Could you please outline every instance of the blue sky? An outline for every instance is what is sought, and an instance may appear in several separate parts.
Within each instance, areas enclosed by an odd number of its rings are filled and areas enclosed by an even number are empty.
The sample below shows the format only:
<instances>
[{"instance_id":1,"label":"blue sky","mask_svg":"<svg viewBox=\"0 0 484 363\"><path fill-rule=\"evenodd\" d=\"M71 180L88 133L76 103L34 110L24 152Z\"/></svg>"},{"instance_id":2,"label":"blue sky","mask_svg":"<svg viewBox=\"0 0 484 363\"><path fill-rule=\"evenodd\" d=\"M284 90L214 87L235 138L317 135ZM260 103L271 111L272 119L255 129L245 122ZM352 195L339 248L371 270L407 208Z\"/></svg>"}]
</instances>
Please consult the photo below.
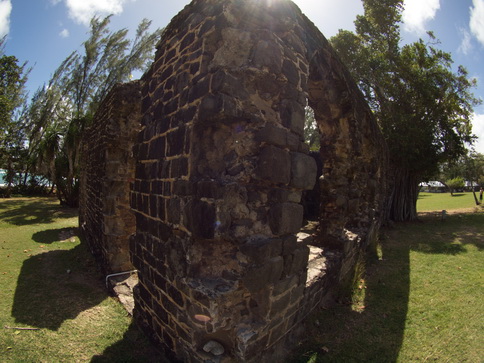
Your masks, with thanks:
<instances>
[{"instance_id":1,"label":"blue sky","mask_svg":"<svg viewBox=\"0 0 484 363\"><path fill-rule=\"evenodd\" d=\"M111 29L126 28L134 31L141 19L147 18L153 21L153 28L166 26L172 17L181 10L190 0L0 0L0 36L7 35L6 54L15 56L21 61L27 61L33 69L27 86L31 93L48 81L52 73L57 67L73 50L78 49L87 36L89 20L95 14L100 15L115 14L111 22ZM471 77L477 78L479 86L473 93L484 100L484 0L405 0L404 22L402 35L405 41L409 42L425 36L426 30L432 30L441 42L440 48L452 53L456 65L462 65L467 68ZM363 10L361 0L295 0L301 9L315 24L327 38L336 34L339 29L354 30L353 22L357 14L361 14ZM475 108L473 132L479 137L476 149L484 155L484 105Z\"/></svg>"}]
</instances>

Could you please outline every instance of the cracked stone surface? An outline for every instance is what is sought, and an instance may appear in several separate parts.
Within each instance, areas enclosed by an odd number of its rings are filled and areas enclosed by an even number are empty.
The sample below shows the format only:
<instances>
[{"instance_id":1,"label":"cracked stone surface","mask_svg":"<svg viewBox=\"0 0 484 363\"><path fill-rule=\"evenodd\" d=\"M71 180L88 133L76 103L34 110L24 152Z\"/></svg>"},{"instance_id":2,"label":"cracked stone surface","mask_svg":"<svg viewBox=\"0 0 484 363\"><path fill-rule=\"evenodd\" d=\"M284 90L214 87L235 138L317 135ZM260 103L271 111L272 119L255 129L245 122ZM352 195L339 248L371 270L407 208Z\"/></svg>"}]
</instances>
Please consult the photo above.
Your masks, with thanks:
<instances>
[{"instance_id":1,"label":"cracked stone surface","mask_svg":"<svg viewBox=\"0 0 484 363\"><path fill-rule=\"evenodd\" d=\"M137 273L133 273L129 275L114 276L109 278L108 282L109 286L117 297L120 302L125 308L129 315L133 316L134 304L133 289L138 283L138 278Z\"/></svg>"}]
</instances>

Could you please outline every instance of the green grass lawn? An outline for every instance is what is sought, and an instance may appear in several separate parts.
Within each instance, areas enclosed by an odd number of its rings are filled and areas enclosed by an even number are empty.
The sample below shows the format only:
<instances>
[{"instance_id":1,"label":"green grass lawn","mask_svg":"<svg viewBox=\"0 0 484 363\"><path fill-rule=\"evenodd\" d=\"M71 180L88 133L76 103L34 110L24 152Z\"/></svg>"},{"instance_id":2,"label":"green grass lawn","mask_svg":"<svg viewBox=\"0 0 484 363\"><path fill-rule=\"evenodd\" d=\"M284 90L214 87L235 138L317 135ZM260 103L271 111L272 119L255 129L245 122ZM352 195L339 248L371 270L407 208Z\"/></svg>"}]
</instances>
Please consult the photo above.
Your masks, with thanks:
<instances>
[{"instance_id":1,"label":"green grass lawn","mask_svg":"<svg viewBox=\"0 0 484 363\"><path fill-rule=\"evenodd\" d=\"M293 362L457 362L484 362L484 315L482 311L484 296L483 274L484 270L484 211L482 207L476 208L471 194L453 198L446 194L423 195L419 201L423 211L431 208L451 210L471 207L470 212L449 214L443 221L438 213L423 213L420 222L401 224L382 230L382 256L380 260L367 263L366 274L356 287L353 301L314 314L308 324L307 339L300 345Z\"/></svg>"},{"instance_id":2,"label":"green grass lawn","mask_svg":"<svg viewBox=\"0 0 484 363\"><path fill-rule=\"evenodd\" d=\"M438 214L426 213L418 223L399 224L382 232L382 259L367 264L367 274L358 282L352 302L343 303L331 309L319 311L309 319L304 341L297 346L292 360L296 362L484 362L484 316L482 306L484 299L483 274L484 268L484 210L478 207L475 212L451 214L443 222ZM162 361L162 357L152 348L117 301L108 295L103 285L103 278L90 254L76 236L77 211L59 206L57 200L45 198L0 199L0 362L139 362ZM452 210L454 200L464 201L455 208L472 208L472 195L451 197L447 194L420 195L419 210L428 210L428 204L439 210ZM6 328L33 328L37 330L10 329Z\"/></svg>"},{"instance_id":3,"label":"green grass lawn","mask_svg":"<svg viewBox=\"0 0 484 363\"><path fill-rule=\"evenodd\" d=\"M420 193L417 202L417 209L419 212L424 211L433 211L450 210L468 208L472 208L476 207L475 200L472 192L468 192L464 193L454 193L453 197L450 193ZM477 198L479 198L479 192L476 193Z\"/></svg>"},{"instance_id":4,"label":"green grass lawn","mask_svg":"<svg viewBox=\"0 0 484 363\"><path fill-rule=\"evenodd\" d=\"M13 198L0 201L0 362L146 362L160 360L159 355L147 342L145 338L131 323L131 319L120 304L106 293L102 278L92 257L76 235L78 221L77 210L58 206L58 200L46 198ZM11 329L9 328L27 328L36 330Z\"/></svg>"}]
</instances>

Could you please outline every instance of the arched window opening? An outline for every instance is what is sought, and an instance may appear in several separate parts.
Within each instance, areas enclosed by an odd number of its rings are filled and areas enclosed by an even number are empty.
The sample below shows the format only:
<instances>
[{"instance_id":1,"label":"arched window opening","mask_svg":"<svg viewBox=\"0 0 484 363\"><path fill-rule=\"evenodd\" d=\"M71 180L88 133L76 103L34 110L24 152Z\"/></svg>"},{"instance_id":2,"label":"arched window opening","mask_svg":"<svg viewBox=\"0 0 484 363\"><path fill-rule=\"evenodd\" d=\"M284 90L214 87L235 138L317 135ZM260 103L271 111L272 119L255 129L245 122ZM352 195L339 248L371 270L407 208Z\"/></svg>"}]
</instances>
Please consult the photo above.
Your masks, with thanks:
<instances>
[{"instance_id":1,"label":"arched window opening","mask_svg":"<svg viewBox=\"0 0 484 363\"><path fill-rule=\"evenodd\" d=\"M317 228L319 222L320 208L320 194L319 179L322 174L322 157L320 151L320 131L317 124L313 108L308 104L305 108L305 121L304 134L305 142L309 147L310 151L310 155L315 160L317 167L317 178L313 189L304 191L302 198L302 201L304 209L304 221L302 230L308 232L313 233Z\"/></svg>"},{"instance_id":2,"label":"arched window opening","mask_svg":"<svg viewBox=\"0 0 484 363\"><path fill-rule=\"evenodd\" d=\"M319 151L320 147L320 133L316 122L315 115L314 111L312 107L306 104L305 111L305 117L304 136L305 142L309 147L311 152L315 152Z\"/></svg>"}]
</instances>

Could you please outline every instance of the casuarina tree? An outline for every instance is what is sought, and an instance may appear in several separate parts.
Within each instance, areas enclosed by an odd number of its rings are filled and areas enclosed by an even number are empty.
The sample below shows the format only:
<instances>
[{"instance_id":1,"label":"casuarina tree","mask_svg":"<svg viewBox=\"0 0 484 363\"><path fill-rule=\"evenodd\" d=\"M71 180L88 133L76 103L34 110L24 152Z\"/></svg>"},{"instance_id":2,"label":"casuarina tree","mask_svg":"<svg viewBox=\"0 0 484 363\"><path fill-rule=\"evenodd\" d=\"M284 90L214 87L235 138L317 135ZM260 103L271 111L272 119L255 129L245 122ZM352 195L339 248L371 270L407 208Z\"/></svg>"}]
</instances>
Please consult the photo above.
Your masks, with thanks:
<instances>
[{"instance_id":1,"label":"casuarina tree","mask_svg":"<svg viewBox=\"0 0 484 363\"><path fill-rule=\"evenodd\" d=\"M29 120L29 129L31 152L36 161L38 171L47 176L56 186L58 197L62 203L72 206L78 205L78 172L80 153L80 142L84 129L90 124L99 104L116 83L129 81L133 72L145 70L153 56L155 45L161 34L161 29L149 33L150 22L144 19L139 25L134 39L129 39L127 28L116 31L109 30L110 16L102 19L96 17L92 19L89 37L83 44L83 52L76 51L69 55L56 70L48 83L37 91L30 105Z\"/></svg>"},{"instance_id":2,"label":"casuarina tree","mask_svg":"<svg viewBox=\"0 0 484 363\"><path fill-rule=\"evenodd\" d=\"M19 171L25 169L26 159L25 136L22 122L20 117L26 97L25 85L30 70L26 68L26 64L19 64L18 59L14 56L4 55L3 48L6 38L4 37L0 42L0 168L5 169L6 173L5 179L7 183L6 190L7 197L10 193L12 184Z\"/></svg>"}]
</instances>

